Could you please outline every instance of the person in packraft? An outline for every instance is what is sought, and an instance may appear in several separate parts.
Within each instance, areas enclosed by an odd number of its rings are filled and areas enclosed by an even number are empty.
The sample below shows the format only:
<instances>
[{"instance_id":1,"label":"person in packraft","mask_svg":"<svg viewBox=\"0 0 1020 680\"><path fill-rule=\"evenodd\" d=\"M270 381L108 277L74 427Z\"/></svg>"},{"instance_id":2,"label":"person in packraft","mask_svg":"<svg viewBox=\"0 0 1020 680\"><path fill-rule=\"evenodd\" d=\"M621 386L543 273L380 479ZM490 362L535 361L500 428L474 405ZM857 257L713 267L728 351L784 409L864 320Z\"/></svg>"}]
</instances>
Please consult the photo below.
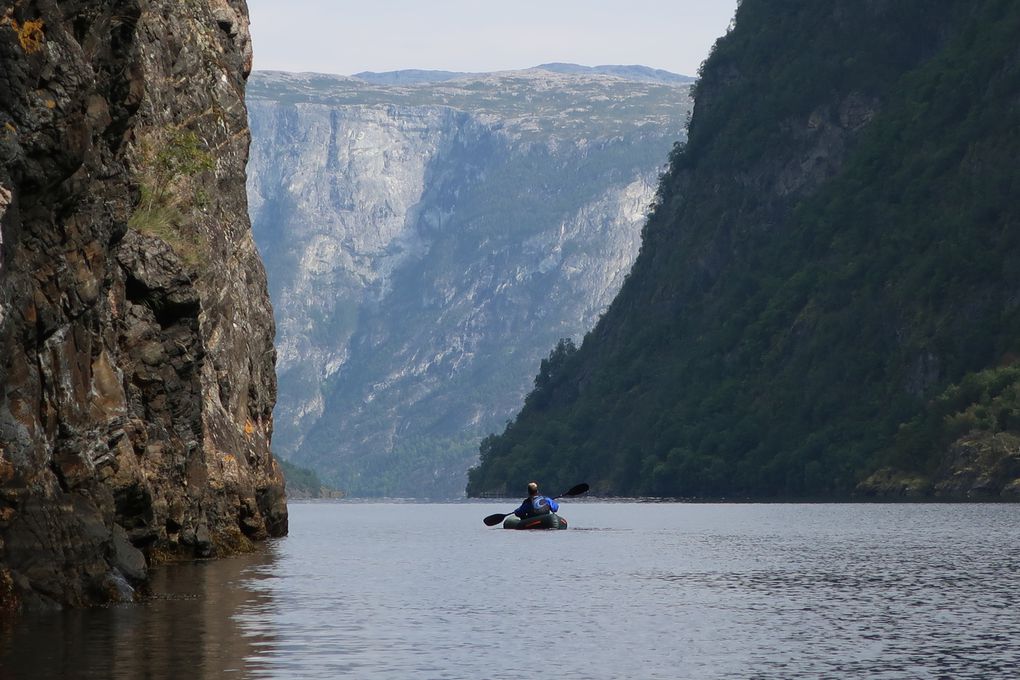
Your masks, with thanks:
<instances>
[{"instance_id":1,"label":"person in packraft","mask_svg":"<svg viewBox=\"0 0 1020 680\"><path fill-rule=\"evenodd\" d=\"M538 486L536 482L530 482L527 487L528 491L528 496L523 502L519 508L515 510L513 514L522 519L546 514L557 511L559 507L558 503L554 499L538 494Z\"/></svg>"}]
</instances>

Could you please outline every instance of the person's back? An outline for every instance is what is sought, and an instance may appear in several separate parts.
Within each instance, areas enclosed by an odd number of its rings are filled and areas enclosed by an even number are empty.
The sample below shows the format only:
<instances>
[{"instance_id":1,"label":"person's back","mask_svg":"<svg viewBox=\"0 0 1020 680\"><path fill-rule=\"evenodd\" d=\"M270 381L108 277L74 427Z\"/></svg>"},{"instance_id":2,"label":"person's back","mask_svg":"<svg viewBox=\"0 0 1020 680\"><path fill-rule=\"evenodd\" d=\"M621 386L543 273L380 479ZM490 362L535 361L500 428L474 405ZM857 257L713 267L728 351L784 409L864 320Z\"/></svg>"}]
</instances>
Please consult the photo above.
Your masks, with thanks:
<instances>
[{"instance_id":1,"label":"person's back","mask_svg":"<svg viewBox=\"0 0 1020 680\"><path fill-rule=\"evenodd\" d=\"M528 485L528 496L521 505L513 514L522 519L546 514L557 511L559 506L554 499L538 494L538 486L536 482L530 482Z\"/></svg>"}]
</instances>

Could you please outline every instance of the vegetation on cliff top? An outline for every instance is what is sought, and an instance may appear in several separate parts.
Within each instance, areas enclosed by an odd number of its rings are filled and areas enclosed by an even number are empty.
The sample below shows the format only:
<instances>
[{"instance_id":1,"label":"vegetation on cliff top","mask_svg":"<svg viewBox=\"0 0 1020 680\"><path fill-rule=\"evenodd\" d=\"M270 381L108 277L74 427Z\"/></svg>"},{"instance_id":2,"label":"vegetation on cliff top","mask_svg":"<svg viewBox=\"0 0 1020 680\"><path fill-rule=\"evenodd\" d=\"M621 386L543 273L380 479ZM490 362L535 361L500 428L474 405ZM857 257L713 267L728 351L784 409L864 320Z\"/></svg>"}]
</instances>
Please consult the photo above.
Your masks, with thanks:
<instances>
[{"instance_id":1,"label":"vegetation on cliff top","mask_svg":"<svg viewBox=\"0 0 1020 680\"><path fill-rule=\"evenodd\" d=\"M1018 372L1010 366L1020 351L1020 233L1016 198L1020 193L1020 58L1020 6L1011 2L784 3L744 0L733 31L718 43L695 90L696 107L686 147L677 147L645 231L642 252L618 298L577 352L554 350L519 416L499 435L484 440L480 465L469 473L469 495L518 486L535 476L556 487L589 478L597 491L613 494L713 497L837 497L850 495L865 476L882 467L924 477L939 468L948 444L965 431L1016 431Z\"/></svg>"}]
</instances>

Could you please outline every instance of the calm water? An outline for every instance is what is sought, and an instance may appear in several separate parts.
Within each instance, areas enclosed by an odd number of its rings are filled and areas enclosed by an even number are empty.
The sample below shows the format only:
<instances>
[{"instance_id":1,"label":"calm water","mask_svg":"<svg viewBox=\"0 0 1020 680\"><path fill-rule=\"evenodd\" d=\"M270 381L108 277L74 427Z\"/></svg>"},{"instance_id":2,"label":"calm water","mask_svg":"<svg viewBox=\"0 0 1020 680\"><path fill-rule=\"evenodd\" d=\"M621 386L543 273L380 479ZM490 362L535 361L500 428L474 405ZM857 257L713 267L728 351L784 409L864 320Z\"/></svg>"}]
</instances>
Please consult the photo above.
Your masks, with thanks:
<instances>
[{"instance_id":1,"label":"calm water","mask_svg":"<svg viewBox=\"0 0 1020 680\"><path fill-rule=\"evenodd\" d=\"M35 617L0 635L0 679L47 678L518 678L535 674L560 678L1020 678L1020 505L713 505L564 502L562 510L573 528L557 532L516 532L485 528L481 517L513 508L509 501L439 505L343 503L291 504L291 535L254 556L166 568L155 576L156 599L145 604Z\"/></svg>"}]
</instances>

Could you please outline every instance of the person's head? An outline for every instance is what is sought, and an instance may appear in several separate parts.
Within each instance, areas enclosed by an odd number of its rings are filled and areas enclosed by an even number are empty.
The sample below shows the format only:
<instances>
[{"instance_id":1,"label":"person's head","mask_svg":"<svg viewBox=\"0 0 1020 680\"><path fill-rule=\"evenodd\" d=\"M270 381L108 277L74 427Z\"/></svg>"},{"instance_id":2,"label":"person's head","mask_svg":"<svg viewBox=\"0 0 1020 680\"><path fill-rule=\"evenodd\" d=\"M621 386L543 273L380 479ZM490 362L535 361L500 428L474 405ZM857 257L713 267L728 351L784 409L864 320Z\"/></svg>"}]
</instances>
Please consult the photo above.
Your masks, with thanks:
<instances>
[{"instance_id":1,"label":"person's head","mask_svg":"<svg viewBox=\"0 0 1020 680\"><path fill-rule=\"evenodd\" d=\"M529 496L533 496L537 495L538 491L538 486L536 482L532 481L527 486Z\"/></svg>"}]
</instances>

